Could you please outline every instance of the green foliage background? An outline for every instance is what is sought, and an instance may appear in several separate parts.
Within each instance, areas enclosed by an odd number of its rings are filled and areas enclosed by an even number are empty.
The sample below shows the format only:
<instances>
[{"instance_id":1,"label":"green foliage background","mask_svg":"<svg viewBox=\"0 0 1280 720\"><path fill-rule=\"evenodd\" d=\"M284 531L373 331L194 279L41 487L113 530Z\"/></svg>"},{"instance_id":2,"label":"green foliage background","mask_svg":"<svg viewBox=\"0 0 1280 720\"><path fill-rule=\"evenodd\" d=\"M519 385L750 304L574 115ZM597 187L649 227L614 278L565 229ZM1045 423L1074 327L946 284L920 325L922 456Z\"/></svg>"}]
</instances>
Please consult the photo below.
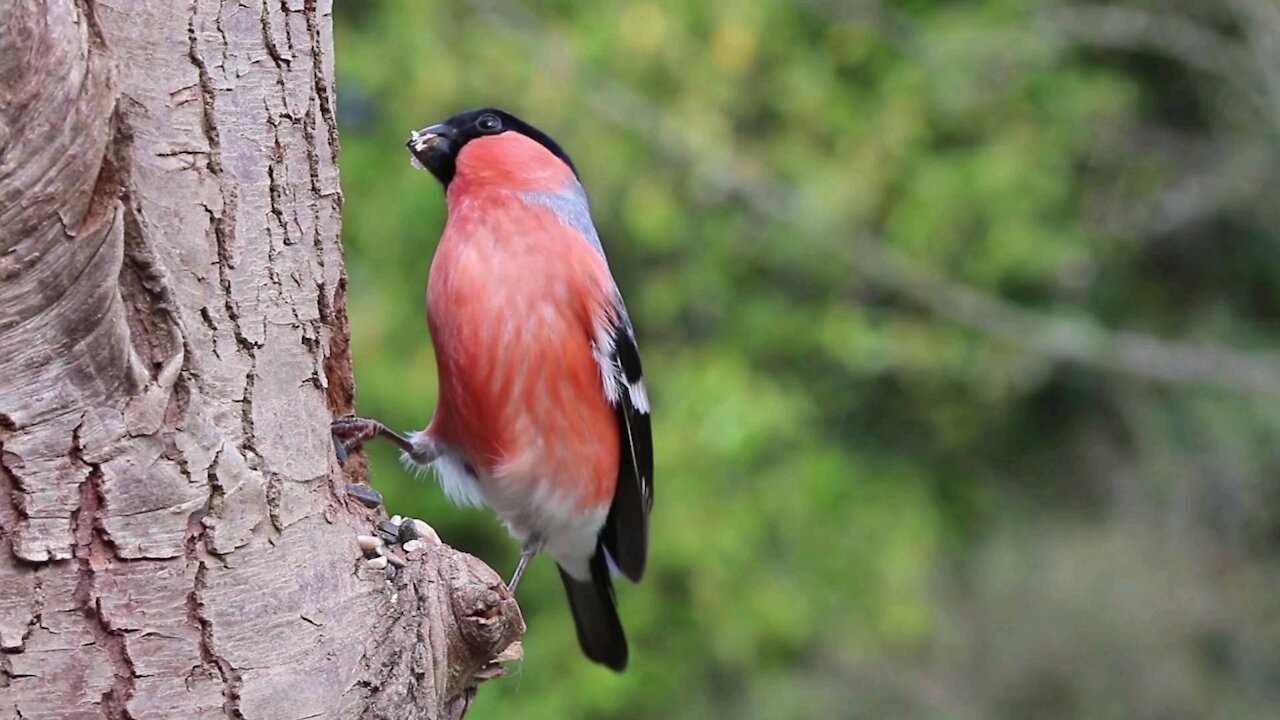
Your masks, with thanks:
<instances>
[{"instance_id":1,"label":"green foliage background","mask_svg":"<svg viewBox=\"0 0 1280 720\"><path fill-rule=\"evenodd\" d=\"M335 3L344 214L359 411L405 429L422 427L435 405L435 371L421 300L445 205L434 179L408 166L407 132L466 108L493 103L518 113L558 139L579 164L608 253L637 325L653 398L658 490L649 576L618 591L632 646L632 668L616 676L581 659L557 578L544 558L521 587L527 659L478 695L471 717L710 718L1274 718L1280 703L1280 356L1280 46L1280 10L1268 0L1125 0L1077 6L1031 0L787 2L475 3L373 0ZM509 574L518 549L490 514L450 507L434 484L409 477L388 447L371 447L374 477L392 511L424 517L450 542Z\"/></svg>"}]
</instances>

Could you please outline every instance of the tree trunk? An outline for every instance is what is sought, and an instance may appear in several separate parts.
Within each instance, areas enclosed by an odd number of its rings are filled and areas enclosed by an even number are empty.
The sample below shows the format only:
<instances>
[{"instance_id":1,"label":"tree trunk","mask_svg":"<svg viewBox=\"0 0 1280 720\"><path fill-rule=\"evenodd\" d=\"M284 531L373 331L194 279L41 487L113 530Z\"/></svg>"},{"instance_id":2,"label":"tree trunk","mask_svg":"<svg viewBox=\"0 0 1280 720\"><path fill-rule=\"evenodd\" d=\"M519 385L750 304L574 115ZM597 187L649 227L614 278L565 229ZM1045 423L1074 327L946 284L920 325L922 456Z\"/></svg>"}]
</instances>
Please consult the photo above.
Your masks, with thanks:
<instances>
[{"instance_id":1,"label":"tree trunk","mask_svg":"<svg viewBox=\"0 0 1280 720\"><path fill-rule=\"evenodd\" d=\"M0 718L150 718L459 717L480 680L502 673L492 660L524 631L518 610L495 573L476 560L440 545L431 546L392 582L365 564L354 540L378 519L348 499L328 428L331 417L353 409L341 250L330 3L323 0L0 0Z\"/></svg>"}]
</instances>

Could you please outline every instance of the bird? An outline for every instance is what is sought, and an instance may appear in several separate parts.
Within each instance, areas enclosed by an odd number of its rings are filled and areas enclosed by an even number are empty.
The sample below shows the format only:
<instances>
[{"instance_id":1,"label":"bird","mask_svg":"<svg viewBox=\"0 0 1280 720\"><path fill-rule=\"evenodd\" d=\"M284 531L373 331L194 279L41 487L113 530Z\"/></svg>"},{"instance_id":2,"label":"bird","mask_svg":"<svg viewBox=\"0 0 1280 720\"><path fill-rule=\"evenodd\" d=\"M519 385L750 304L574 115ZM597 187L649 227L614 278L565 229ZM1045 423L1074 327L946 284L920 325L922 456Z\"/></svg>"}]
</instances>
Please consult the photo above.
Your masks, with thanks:
<instances>
[{"instance_id":1,"label":"bird","mask_svg":"<svg viewBox=\"0 0 1280 720\"><path fill-rule=\"evenodd\" d=\"M374 436L393 440L408 465L434 468L445 493L458 504L491 507L521 546L520 558L508 587L513 595L532 559L543 552L554 560L567 595L581 649L587 658L621 673L628 663L628 646L618 613L612 579L614 573L638 583L645 571L654 488L650 406L634 327L613 277L575 164L552 138L509 112L491 107L466 111L411 133L407 144L413 166L427 170L445 188L447 217L430 269L426 296L428 325L437 361L439 393L433 416L425 429L403 435L374 420L350 416L334 421L340 455Z\"/></svg>"}]
</instances>

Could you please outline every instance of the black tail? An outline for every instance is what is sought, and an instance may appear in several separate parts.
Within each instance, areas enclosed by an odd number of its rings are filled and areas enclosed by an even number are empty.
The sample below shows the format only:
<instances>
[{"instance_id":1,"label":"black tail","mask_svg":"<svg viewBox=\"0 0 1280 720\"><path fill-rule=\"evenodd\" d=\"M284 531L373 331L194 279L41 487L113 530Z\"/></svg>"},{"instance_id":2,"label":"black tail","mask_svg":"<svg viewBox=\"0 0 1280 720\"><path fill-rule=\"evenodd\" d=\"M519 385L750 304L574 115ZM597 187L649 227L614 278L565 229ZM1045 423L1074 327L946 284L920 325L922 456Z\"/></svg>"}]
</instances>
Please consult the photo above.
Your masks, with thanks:
<instances>
[{"instance_id":1,"label":"black tail","mask_svg":"<svg viewBox=\"0 0 1280 720\"><path fill-rule=\"evenodd\" d=\"M590 564L591 578L586 581L575 580L562 569L558 568L567 594L581 648L588 658L619 672L625 669L628 658L628 650L624 632L616 608L612 583L602 547L598 546Z\"/></svg>"}]
</instances>

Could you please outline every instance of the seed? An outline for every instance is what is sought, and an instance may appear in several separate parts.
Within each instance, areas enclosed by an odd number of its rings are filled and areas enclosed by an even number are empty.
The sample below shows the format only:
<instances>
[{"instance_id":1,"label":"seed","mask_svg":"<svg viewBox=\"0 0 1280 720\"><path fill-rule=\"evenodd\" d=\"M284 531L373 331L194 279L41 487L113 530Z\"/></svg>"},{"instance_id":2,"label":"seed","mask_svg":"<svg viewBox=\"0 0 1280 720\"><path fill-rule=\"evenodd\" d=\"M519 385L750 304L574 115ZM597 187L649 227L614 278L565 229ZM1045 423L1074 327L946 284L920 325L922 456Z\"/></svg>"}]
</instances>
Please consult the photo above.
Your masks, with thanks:
<instances>
[{"instance_id":1,"label":"seed","mask_svg":"<svg viewBox=\"0 0 1280 720\"><path fill-rule=\"evenodd\" d=\"M423 521L418 519L412 519L410 523L414 526L415 539L423 540L423 544L440 545L441 541L435 530L429 525Z\"/></svg>"},{"instance_id":2,"label":"seed","mask_svg":"<svg viewBox=\"0 0 1280 720\"><path fill-rule=\"evenodd\" d=\"M393 524L388 520L384 520L377 525L376 530L377 535L386 543L397 543L399 530L397 526Z\"/></svg>"},{"instance_id":3,"label":"seed","mask_svg":"<svg viewBox=\"0 0 1280 720\"><path fill-rule=\"evenodd\" d=\"M347 494L355 499L363 505L371 509L380 507L383 503L383 498L380 492L367 485L353 484L347 486Z\"/></svg>"}]
</instances>

